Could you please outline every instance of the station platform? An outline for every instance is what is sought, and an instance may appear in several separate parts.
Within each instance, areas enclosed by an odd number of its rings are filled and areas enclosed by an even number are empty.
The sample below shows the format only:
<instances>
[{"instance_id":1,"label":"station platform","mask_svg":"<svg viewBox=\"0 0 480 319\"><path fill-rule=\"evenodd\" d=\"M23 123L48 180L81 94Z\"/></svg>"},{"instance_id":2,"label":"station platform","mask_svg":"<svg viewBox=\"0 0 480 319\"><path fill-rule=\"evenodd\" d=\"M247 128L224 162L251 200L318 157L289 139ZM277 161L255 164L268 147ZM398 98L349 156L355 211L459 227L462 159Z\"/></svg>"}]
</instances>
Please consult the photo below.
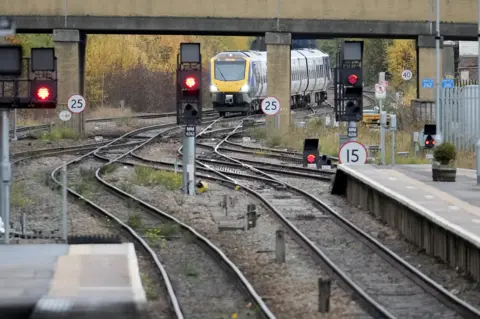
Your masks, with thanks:
<instances>
[{"instance_id":1,"label":"station platform","mask_svg":"<svg viewBox=\"0 0 480 319\"><path fill-rule=\"evenodd\" d=\"M135 249L132 243L116 244L77 245L55 244L19 245L0 245L0 318L59 318L74 318L87 316L91 318L144 318L146 311L146 296L141 282Z\"/></svg>"},{"instance_id":2,"label":"station platform","mask_svg":"<svg viewBox=\"0 0 480 319\"><path fill-rule=\"evenodd\" d=\"M431 165L402 165L388 166L366 165L338 165L336 178L331 193L345 195L351 204L362 207L391 226L399 230L406 239L424 249L427 253L439 258L454 267L459 267L471 274L476 280L480 280L480 186L476 186L476 171L457 168L456 182L433 182L431 169Z\"/></svg>"}]
</instances>

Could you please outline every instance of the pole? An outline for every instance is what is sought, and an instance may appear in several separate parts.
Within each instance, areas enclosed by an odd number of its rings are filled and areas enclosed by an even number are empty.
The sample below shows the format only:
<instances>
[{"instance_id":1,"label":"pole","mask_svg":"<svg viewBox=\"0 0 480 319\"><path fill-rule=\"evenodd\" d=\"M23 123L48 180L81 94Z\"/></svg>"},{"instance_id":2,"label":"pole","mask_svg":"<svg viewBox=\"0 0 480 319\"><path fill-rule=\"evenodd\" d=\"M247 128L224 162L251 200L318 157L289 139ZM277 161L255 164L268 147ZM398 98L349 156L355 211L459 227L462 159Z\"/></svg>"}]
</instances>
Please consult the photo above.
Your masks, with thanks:
<instances>
[{"instance_id":1,"label":"pole","mask_svg":"<svg viewBox=\"0 0 480 319\"><path fill-rule=\"evenodd\" d=\"M396 146L395 143L396 142L395 137L395 133L397 125L396 122L396 114L390 114L390 128L392 136L392 166L395 165Z\"/></svg>"},{"instance_id":2,"label":"pole","mask_svg":"<svg viewBox=\"0 0 480 319\"><path fill-rule=\"evenodd\" d=\"M358 132L357 129L357 122L353 121L349 121L348 124L347 133L347 137L350 133L351 132L355 132L355 136L349 137L349 140L352 141L356 141Z\"/></svg>"},{"instance_id":3,"label":"pole","mask_svg":"<svg viewBox=\"0 0 480 319\"><path fill-rule=\"evenodd\" d=\"M386 113L385 111L381 111L380 114L380 138L381 158L381 165L385 165L385 138L386 118Z\"/></svg>"},{"instance_id":4,"label":"pole","mask_svg":"<svg viewBox=\"0 0 480 319\"><path fill-rule=\"evenodd\" d=\"M68 205L67 200L68 189L67 184L67 166L65 162L63 162L62 175L62 195L63 199L62 208L62 218L63 238L65 242L67 242L68 236L68 228L67 209Z\"/></svg>"},{"instance_id":5,"label":"pole","mask_svg":"<svg viewBox=\"0 0 480 319\"><path fill-rule=\"evenodd\" d=\"M477 86L478 90L477 94L477 100L479 104L477 104L477 110L479 106L480 108L480 0L478 2L477 10L478 22L478 32L477 30L478 36L478 47L477 74L478 81L477 82ZM477 160L478 162L478 158L477 156Z\"/></svg>"},{"instance_id":6,"label":"pole","mask_svg":"<svg viewBox=\"0 0 480 319\"><path fill-rule=\"evenodd\" d=\"M440 0L436 0L436 38L435 36L436 43L436 97L435 108L436 118L437 136L441 135L440 111L440 67L441 60L440 43Z\"/></svg>"},{"instance_id":7,"label":"pole","mask_svg":"<svg viewBox=\"0 0 480 319\"><path fill-rule=\"evenodd\" d=\"M8 109L1 109L0 133L1 135L0 150L1 160L0 175L1 179L0 198L0 215L2 218L4 225L5 232L4 233L4 243L9 244L10 211L10 194L11 172L11 164L9 158L9 130Z\"/></svg>"},{"instance_id":8,"label":"pole","mask_svg":"<svg viewBox=\"0 0 480 319\"><path fill-rule=\"evenodd\" d=\"M14 109L13 114L13 132L12 141L16 141L17 139L17 128L16 123L17 115L17 111L18 110Z\"/></svg>"},{"instance_id":9,"label":"pole","mask_svg":"<svg viewBox=\"0 0 480 319\"><path fill-rule=\"evenodd\" d=\"M274 115L274 119L275 129L278 131L280 128L280 114L278 113Z\"/></svg>"},{"instance_id":10,"label":"pole","mask_svg":"<svg viewBox=\"0 0 480 319\"><path fill-rule=\"evenodd\" d=\"M478 141L477 139L476 150L476 169L477 181L477 185L480 185L480 138Z\"/></svg>"},{"instance_id":11,"label":"pole","mask_svg":"<svg viewBox=\"0 0 480 319\"><path fill-rule=\"evenodd\" d=\"M183 142L183 156L182 160L183 176L183 189L184 193L191 196L195 196L195 144L196 127L193 125L186 125L185 130L185 134Z\"/></svg>"}]
</instances>

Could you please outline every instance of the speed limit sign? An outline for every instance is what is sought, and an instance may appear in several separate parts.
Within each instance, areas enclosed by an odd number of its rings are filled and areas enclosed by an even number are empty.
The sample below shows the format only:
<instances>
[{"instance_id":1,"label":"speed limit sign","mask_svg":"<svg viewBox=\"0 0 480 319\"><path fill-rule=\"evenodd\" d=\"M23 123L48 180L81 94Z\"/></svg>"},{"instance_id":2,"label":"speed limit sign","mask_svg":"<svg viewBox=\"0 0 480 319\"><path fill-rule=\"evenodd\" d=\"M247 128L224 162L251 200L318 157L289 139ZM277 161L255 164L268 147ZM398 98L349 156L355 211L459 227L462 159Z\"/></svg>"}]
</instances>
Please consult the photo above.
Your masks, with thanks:
<instances>
[{"instance_id":1,"label":"speed limit sign","mask_svg":"<svg viewBox=\"0 0 480 319\"><path fill-rule=\"evenodd\" d=\"M354 141L347 141L340 147L338 155L339 163L342 164L366 164L367 162L368 155L366 147L362 144L358 142Z\"/></svg>"},{"instance_id":2,"label":"speed limit sign","mask_svg":"<svg viewBox=\"0 0 480 319\"><path fill-rule=\"evenodd\" d=\"M402 75L402 79L406 81L408 81L412 79L413 78L413 74L410 70L406 69L404 71L403 69Z\"/></svg>"},{"instance_id":3,"label":"speed limit sign","mask_svg":"<svg viewBox=\"0 0 480 319\"><path fill-rule=\"evenodd\" d=\"M68 100L67 106L69 110L73 113L79 113L83 112L86 106L86 101L84 97L80 95L72 95Z\"/></svg>"},{"instance_id":4,"label":"speed limit sign","mask_svg":"<svg viewBox=\"0 0 480 319\"><path fill-rule=\"evenodd\" d=\"M264 114L269 115L276 115L280 110L280 101L275 97L266 97L262 102L261 104L261 108Z\"/></svg>"}]
</instances>

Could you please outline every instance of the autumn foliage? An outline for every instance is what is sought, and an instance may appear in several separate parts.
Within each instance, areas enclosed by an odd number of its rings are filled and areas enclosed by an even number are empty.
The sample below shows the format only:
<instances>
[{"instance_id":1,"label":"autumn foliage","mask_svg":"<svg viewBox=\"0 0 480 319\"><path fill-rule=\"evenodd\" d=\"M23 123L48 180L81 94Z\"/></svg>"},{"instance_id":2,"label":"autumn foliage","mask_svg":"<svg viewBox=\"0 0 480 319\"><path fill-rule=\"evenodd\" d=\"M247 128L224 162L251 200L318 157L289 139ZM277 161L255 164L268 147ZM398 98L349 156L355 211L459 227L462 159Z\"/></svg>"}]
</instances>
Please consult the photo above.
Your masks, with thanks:
<instances>
[{"instance_id":1,"label":"autumn foliage","mask_svg":"<svg viewBox=\"0 0 480 319\"><path fill-rule=\"evenodd\" d=\"M121 35L89 35L86 56L85 94L89 102L89 109L105 106L119 107L121 101L133 111L152 112L173 111L175 98L175 73L177 54L181 42L200 42L202 49L202 60L204 72L203 82L205 102L208 106L209 59L219 52L227 50L247 50L255 46L259 39L244 37L190 36ZM405 96L412 97L416 94L414 86L406 86L401 77L401 70L407 68L415 72L416 68L415 42L408 40L391 40L365 39L364 60L366 86L372 86L377 80L378 72L386 71L391 90L405 92ZM26 55L28 55L31 47L49 47L54 45L51 36L46 34L36 35L22 35L6 38L9 42L22 44ZM324 41L310 41L306 44L302 42L296 46L315 46L331 55L334 60L338 48L339 40L328 40ZM413 79L410 83L416 83Z\"/></svg>"}]
</instances>

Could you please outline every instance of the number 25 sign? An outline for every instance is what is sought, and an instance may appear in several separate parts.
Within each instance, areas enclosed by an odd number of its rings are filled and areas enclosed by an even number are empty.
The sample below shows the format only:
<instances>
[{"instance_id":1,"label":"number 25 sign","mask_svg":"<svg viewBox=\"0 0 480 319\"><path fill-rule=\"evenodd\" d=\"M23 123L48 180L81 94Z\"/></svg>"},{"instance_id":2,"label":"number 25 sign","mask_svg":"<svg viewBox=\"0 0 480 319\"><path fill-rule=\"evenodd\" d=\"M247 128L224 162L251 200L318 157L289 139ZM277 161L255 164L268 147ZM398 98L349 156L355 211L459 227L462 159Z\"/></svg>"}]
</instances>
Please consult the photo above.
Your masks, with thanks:
<instances>
[{"instance_id":1,"label":"number 25 sign","mask_svg":"<svg viewBox=\"0 0 480 319\"><path fill-rule=\"evenodd\" d=\"M86 106L86 101L84 97L80 95L72 95L68 100L67 106L69 110L73 113L79 113L83 112Z\"/></svg>"}]
</instances>

